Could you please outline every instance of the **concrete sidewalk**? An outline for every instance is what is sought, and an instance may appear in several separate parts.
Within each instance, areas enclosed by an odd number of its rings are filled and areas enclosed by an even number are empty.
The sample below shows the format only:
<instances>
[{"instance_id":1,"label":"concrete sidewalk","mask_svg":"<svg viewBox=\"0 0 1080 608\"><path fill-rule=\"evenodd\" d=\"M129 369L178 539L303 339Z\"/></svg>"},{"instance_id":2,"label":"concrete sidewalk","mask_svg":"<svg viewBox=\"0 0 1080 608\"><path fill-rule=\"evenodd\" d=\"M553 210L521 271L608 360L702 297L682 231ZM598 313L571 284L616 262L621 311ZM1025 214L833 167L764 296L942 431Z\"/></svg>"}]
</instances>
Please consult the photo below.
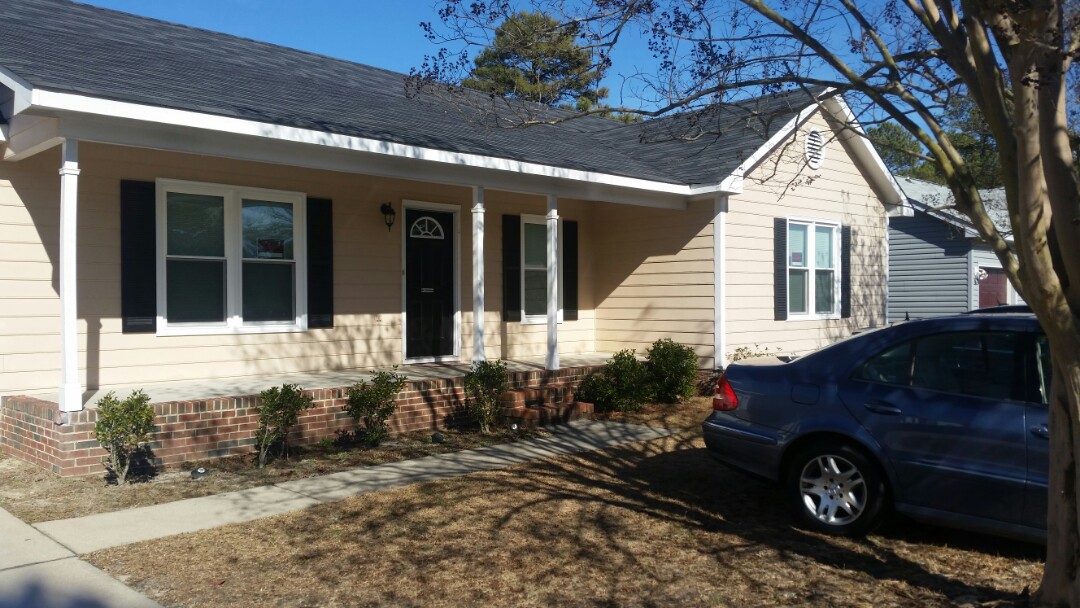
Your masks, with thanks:
<instances>
[{"instance_id":1,"label":"concrete sidewalk","mask_svg":"<svg viewBox=\"0 0 1080 608\"><path fill-rule=\"evenodd\" d=\"M401 487L420 482L503 468L549 457L602 449L623 444L654 439L668 435L670 431L637 425L592 421L581 421L554 428L552 437L494 446L357 469L319 477L297 480L235 492L116 512L35 524L37 530L79 555L107 548L243 522L306 508L315 505L369 492Z\"/></svg>"},{"instance_id":2,"label":"concrete sidewalk","mask_svg":"<svg viewBox=\"0 0 1080 608\"><path fill-rule=\"evenodd\" d=\"M76 557L74 553L0 508L0 608L162 608L152 601L114 579L102 571Z\"/></svg>"}]
</instances>

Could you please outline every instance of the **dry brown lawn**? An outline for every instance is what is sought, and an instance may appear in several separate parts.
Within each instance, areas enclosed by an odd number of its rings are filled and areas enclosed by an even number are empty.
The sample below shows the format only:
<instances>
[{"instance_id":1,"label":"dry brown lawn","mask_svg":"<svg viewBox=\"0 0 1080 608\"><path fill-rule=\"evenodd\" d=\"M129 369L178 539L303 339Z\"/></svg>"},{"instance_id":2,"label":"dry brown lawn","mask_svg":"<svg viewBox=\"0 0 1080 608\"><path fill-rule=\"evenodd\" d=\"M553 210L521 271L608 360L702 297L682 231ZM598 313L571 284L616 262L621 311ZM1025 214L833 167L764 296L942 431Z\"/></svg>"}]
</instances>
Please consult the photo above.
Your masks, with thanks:
<instances>
[{"instance_id":1,"label":"dry brown lawn","mask_svg":"<svg viewBox=\"0 0 1080 608\"><path fill-rule=\"evenodd\" d=\"M1035 587L1042 571L1041 548L899 521L865 540L832 539L793 528L774 487L721 468L706 454L696 426L709 405L703 398L684 408L655 408L630 418L688 428L686 433L663 439L362 496L270 519L99 552L88 560L167 606L425 606L876 606L1020 605L1025 587Z\"/></svg>"},{"instance_id":2,"label":"dry brown lawn","mask_svg":"<svg viewBox=\"0 0 1080 608\"><path fill-rule=\"evenodd\" d=\"M496 443L529 439L550 434L543 430L511 432L502 430L487 436L461 430L442 431L444 443L432 443L430 433L412 433L395 436L377 448L319 445L293 449L288 458L277 458L262 469L254 468L254 454L190 463L157 472L157 476L120 487L107 483L104 474L62 478L37 466L0 454L0 506L28 523L35 523L144 506L234 491L373 465L475 448ZM190 471L201 466L208 467L212 474L196 481L191 479Z\"/></svg>"}]
</instances>

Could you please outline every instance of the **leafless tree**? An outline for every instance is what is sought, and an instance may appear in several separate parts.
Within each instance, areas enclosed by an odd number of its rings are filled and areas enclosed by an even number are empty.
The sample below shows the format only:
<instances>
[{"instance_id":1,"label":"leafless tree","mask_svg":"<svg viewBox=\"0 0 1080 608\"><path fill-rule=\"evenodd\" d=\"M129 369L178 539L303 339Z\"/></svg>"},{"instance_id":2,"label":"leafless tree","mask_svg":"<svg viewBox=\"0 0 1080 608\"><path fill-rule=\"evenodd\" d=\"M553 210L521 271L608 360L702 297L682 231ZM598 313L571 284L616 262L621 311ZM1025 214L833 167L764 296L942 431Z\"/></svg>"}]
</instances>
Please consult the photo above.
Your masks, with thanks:
<instances>
[{"instance_id":1,"label":"leafless tree","mask_svg":"<svg viewBox=\"0 0 1080 608\"><path fill-rule=\"evenodd\" d=\"M655 69L625 74L622 91L637 102L614 110L651 116L710 107L793 87L828 87L847 101L863 124L890 119L907 129L924 148L924 157L938 165L954 197L956 208L965 213L998 257L1010 281L1032 307L1049 339L1054 372L1050 395L1051 455L1048 551L1043 581L1035 599L1039 604L1080 606L1080 395L1080 188L1071 150L1068 100L1075 97L1075 62L1080 52L1080 3L1076 0L900 0L874 3L841 0L531 0L532 8L575 22L600 65L609 66L614 51L629 38L645 39L656 61ZM1010 244L988 216L972 173L941 124L943 110L956 95L969 95L985 118L997 144L1014 241ZM437 23L425 26L431 39L443 44L445 49L414 73L415 82L452 84L472 45L486 45L491 28L511 11L511 0L443 0ZM518 108L515 125L571 120L580 114L522 114Z\"/></svg>"}]
</instances>

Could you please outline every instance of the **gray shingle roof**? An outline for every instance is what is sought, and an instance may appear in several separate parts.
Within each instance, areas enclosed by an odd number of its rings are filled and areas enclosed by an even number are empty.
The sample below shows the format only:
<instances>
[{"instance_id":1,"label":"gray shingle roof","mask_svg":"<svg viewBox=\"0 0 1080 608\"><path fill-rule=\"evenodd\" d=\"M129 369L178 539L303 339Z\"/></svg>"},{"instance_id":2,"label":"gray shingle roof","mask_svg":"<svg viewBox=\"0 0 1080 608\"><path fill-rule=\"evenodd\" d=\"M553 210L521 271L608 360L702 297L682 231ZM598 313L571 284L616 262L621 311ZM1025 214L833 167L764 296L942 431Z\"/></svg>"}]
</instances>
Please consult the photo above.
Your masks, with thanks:
<instances>
[{"instance_id":1,"label":"gray shingle roof","mask_svg":"<svg viewBox=\"0 0 1080 608\"><path fill-rule=\"evenodd\" d=\"M519 130L480 125L473 106L431 94L406 95L404 74L260 42L62 0L4 0L0 5L0 65L37 88L214 114L442 150L483 155L678 184L717 183L811 101L805 92L782 93L731 106L627 125L596 117ZM691 142L683 139L685 134L705 133Z\"/></svg>"},{"instance_id":2,"label":"gray shingle roof","mask_svg":"<svg viewBox=\"0 0 1080 608\"><path fill-rule=\"evenodd\" d=\"M940 219L965 230L972 236L977 235L974 226L965 214L955 209L955 197L947 186L904 176L896 176L896 180L916 209L929 213ZM1004 188L980 190L984 205L990 218L1002 235L1011 240L1011 223L1009 218Z\"/></svg>"}]
</instances>

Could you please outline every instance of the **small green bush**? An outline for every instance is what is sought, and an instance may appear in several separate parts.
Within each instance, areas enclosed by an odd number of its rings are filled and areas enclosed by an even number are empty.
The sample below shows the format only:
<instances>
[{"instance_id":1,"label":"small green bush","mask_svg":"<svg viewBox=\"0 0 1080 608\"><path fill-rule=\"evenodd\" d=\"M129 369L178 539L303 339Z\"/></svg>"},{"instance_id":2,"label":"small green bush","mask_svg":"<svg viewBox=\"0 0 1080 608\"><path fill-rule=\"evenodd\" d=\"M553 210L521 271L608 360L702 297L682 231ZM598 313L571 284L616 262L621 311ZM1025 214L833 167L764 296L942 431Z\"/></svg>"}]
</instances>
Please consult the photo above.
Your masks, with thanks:
<instances>
[{"instance_id":1,"label":"small green bush","mask_svg":"<svg viewBox=\"0 0 1080 608\"><path fill-rule=\"evenodd\" d=\"M655 400L666 403L676 403L691 397L695 392L698 369L698 358L693 349L669 339L662 339L653 343L646 353L646 364L652 396Z\"/></svg>"},{"instance_id":2,"label":"small green bush","mask_svg":"<svg viewBox=\"0 0 1080 608\"><path fill-rule=\"evenodd\" d=\"M141 389L133 392L126 398L119 401L114 392L110 392L97 402L97 422L95 426L96 439L108 453L103 462L108 471L114 476L118 485L126 484L134 457L141 446L150 440L150 435L154 427L154 412L149 403L150 399Z\"/></svg>"},{"instance_id":3,"label":"small green bush","mask_svg":"<svg viewBox=\"0 0 1080 608\"><path fill-rule=\"evenodd\" d=\"M260 401L256 409L259 419L259 427L256 431L255 438L258 458L256 465L260 468L264 467L268 459L269 451L274 444L280 441L282 456L287 452L288 444L287 437L289 429L296 424L302 410L312 407L312 399L304 395L302 388L294 384L284 384L280 387L274 387L260 392Z\"/></svg>"},{"instance_id":4,"label":"small green bush","mask_svg":"<svg viewBox=\"0 0 1080 608\"><path fill-rule=\"evenodd\" d=\"M650 397L649 375L645 365L636 358L634 350L630 349L618 352L606 363L599 373L592 374L583 381L578 389L578 395L582 401L591 402L602 411L637 411Z\"/></svg>"},{"instance_id":5,"label":"small green bush","mask_svg":"<svg viewBox=\"0 0 1080 608\"><path fill-rule=\"evenodd\" d=\"M506 364L501 361L474 361L464 378L465 389L469 396L467 407L470 418L479 426L482 433L487 434L498 420L500 415L500 397L508 388L508 374Z\"/></svg>"},{"instance_id":6,"label":"small green bush","mask_svg":"<svg viewBox=\"0 0 1080 608\"><path fill-rule=\"evenodd\" d=\"M358 423L357 435L363 442L373 446L379 445L389 434L388 420L393 414L396 408L396 398L407 383L407 377L396 373L396 365L393 371L382 371L375 373L370 382L364 381L355 384L348 389L347 402L343 409Z\"/></svg>"}]
</instances>

